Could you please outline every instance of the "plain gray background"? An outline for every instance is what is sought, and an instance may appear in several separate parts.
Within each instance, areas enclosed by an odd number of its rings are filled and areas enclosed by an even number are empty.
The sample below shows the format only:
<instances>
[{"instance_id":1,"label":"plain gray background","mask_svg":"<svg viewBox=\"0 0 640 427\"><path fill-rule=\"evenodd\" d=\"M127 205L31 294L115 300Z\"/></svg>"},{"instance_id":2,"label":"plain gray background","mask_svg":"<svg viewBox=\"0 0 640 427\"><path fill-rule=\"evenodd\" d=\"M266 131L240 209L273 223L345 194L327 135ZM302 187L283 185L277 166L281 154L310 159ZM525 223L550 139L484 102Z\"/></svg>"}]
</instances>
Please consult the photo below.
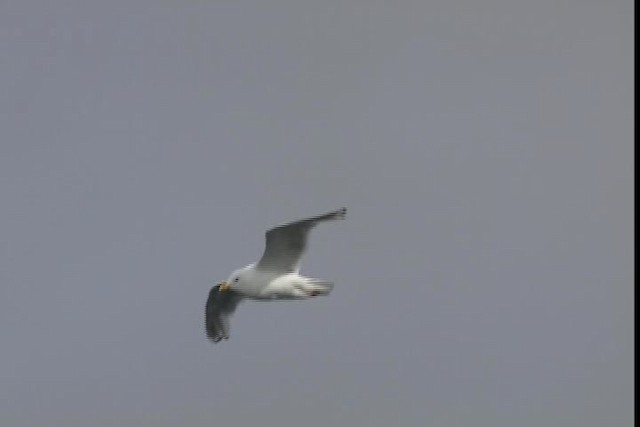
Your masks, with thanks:
<instances>
[{"instance_id":1,"label":"plain gray background","mask_svg":"<svg viewBox=\"0 0 640 427\"><path fill-rule=\"evenodd\" d=\"M0 1L0 176L2 248L0 260L0 420L3 426L510 426L629 426L633 417L633 40L633 2L576 0L300 1L6 1ZM232 270L258 259L263 249L263 230L279 223L348 206L349 220L316 228L302 272L337 281L331 297L304 302L243 304L235 313L230 341L215 346L204 337L203 312L208 289Z\"/></svg>"}]
</instances>

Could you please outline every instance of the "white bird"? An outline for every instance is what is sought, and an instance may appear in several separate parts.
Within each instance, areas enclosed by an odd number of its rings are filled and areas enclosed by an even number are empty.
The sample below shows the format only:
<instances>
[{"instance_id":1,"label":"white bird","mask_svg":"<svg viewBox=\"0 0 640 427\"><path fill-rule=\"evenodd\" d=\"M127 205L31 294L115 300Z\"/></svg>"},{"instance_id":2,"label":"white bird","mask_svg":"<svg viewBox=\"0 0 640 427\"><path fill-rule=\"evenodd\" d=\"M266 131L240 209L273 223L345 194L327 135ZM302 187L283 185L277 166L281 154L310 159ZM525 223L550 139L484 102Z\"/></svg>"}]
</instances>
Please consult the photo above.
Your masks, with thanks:
<instances>
[{"instance_id":1,"label":"white bird","mask_svg":"<svg viewBox=\"0 0 640 427\"><path fill-rule=\"evenodd\" d=\"M214 342L229 338L229 317L235 310L239 302L245 299L262 300L300 300L330 294L334 284L330 281L306 277L299 274L300 260L305 250L309 231L320 222L346 219L346 207L332 212L274 227L266 232L266 245L262 257L258 262L234 271L227 280L216 285L210 291L206 305L205 322L207 337Z\"/></svg>"}]
</instances>

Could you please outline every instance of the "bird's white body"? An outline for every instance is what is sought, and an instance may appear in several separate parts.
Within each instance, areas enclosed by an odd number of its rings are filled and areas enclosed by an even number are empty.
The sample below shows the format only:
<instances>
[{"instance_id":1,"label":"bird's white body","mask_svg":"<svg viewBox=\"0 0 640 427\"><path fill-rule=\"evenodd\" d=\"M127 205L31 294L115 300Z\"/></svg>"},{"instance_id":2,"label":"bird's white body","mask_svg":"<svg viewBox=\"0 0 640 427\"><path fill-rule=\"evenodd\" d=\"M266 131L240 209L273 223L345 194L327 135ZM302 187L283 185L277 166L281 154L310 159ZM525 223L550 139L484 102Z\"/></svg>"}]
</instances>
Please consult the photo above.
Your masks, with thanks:
<instances>
[{"instance_id":1,"label":"bird's white body","mask_svg":"<svg viewBox=\"0 0 640 427\"><path fill-rule=\"evenodd\" d=\"M287 273L273 271L256 268L254 263L232 273L227 283L233 284L233 289L246 298L258 300L289 299L304 299L320 295L326 295L331 291L333 284L327 281L303 276L296 271Z\"/></svg>"}]
</instances>

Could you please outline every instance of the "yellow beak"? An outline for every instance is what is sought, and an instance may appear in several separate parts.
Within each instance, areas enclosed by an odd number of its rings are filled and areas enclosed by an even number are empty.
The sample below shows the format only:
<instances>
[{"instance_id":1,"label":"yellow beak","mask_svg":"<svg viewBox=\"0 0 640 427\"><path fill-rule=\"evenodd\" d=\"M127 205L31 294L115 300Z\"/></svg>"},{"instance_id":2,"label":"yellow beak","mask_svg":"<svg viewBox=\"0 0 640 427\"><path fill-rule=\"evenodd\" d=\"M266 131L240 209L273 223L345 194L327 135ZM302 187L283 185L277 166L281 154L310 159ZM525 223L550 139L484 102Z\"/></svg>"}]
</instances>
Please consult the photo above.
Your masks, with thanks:
<instances>
[{"instance_id":1,"label":"yellow beak","mask_svg":"<svg viewBox=\"0 0 640 427\"><path fill-rule=\"evenodd\" d=\"M230 290L230 285L226 282L221 282L219 285L219 292L225 292Z\"/></svg>"}]
</instances>

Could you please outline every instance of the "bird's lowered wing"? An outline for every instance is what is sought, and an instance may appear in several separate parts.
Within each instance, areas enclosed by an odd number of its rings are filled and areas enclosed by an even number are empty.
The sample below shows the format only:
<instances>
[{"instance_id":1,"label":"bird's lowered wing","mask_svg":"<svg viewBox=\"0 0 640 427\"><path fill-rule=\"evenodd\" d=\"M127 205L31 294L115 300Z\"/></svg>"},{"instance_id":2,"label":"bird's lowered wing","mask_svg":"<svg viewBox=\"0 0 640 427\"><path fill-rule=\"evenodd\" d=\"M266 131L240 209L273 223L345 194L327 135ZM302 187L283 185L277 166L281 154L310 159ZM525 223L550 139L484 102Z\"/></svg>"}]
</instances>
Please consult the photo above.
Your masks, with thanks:
<instances>
[{"instance_id":1,"label":"bird's lowered wing","mask_svg":"<svg viewBox=\"0 0 640 427\"><path fill-rule=\"evenodd\" d=\"M235 310L242 297L237 292L230 290L220 292L220 285L216 285L210 290L205 309L205 325L207 337L214 342L218 342L223 339L228 339L229 335L229 317Z\"/></svg>"}]
</instances>

